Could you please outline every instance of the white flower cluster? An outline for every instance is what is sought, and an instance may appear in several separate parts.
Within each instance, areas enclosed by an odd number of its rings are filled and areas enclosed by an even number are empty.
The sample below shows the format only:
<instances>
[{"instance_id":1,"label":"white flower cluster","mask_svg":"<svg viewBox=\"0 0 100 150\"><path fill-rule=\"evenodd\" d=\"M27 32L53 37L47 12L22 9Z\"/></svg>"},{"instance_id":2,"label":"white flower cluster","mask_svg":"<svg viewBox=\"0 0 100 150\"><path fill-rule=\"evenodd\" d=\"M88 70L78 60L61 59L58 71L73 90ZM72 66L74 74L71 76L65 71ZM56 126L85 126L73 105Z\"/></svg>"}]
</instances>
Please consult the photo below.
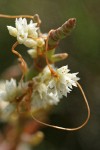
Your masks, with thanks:
<instances>
[{"instance_id":1,"label":"white flower cluster","mask_svg":"<svg viewBox=\"0 0 100 150\"><path fill-rule=\"evenodd\" d=\"M70 93L71 89L72 91L72 86L73 86L77 87L77 83L76 83L79 79L76 75L79 73L69 73L70 69L69 71L68 66L64 66L58 69L55 69L56 73L57 71L58 77L59 78L51 76L51 73L48 67L45 68L42 73L41 73L35 78L33 80L35 84L35 90L33 92L32 104L33 108L38 108L45 107L49 105L54 105L58 104L58 103L63 96L66 96L67 98L67 93Z\"/></svg>"},{"instance_id":2,"label":"white flower cluster","mask_svg":"<svg viewBox=\"0 0 100 150\"><path fill-rule=\"evenodd\" d=\"M79 79L76 75L78 74L76 73L69 73L68 65L54 70L57 72L58 76L58 78L52 76L48 66L44 68L44 69L39 75L33 78L33 88L31 100L31 106L32 110L37 110L41 108L44 108L50 105L57 105L60 100L63 96L66 96L67 98L67 93L70 93L71 89L72 91L72 86L77 86L77 83L76 83ZM23 88L24 86L24 90L26 88L27 89L28 82L24 84L23 82L23 87L20 84L17 87L16 81L13 79L9 80L11 81L6 81L5 86L4 88L0 90L0 101L5 103L2 104L4 105L1 105L3 119L4 117L6 118L11 114L13 113L16 108L16 104L14 102L16 97L18 97L23 94L24 91Z\"/></svg>"},{"instance_id":3,"label":"white flower cluster","mask_svg":"<svg viewBox=\"0 0 100 150\"><path fill-rule=\"evenodd\" d=\"M16 27L8 26L7 27L9 31L9 34L17 38L18 43L21 44L23 44L27 47L32 49L28 52L33 58L34 56L34 50L35 52L36 54L36 48L38 47L42 47L45 43L43 38L39 37L37 23L33 23L32 19L29 24L28 24L26 19L24 17L23 19L21 18L17 19L16 17L15 26Z\"/></svg>"},{"instance_id":4,"label":"white flower cluster","mask_svg":"<svg viewBox=\"0 0 100 150\"><path fill-rule=\"evenodd\" d=\"M4 120L5 119L11 115L14 111L16 108L16 107L15 103L13 103L16 97L18 97L22 92L22 90L21 85L18 85L17 87L16 80L12 79L10 81L6 81L5 85L4 83L2 87L0 87L0 104L1 118L2 116Z\"/></svg>"}]
</instances>

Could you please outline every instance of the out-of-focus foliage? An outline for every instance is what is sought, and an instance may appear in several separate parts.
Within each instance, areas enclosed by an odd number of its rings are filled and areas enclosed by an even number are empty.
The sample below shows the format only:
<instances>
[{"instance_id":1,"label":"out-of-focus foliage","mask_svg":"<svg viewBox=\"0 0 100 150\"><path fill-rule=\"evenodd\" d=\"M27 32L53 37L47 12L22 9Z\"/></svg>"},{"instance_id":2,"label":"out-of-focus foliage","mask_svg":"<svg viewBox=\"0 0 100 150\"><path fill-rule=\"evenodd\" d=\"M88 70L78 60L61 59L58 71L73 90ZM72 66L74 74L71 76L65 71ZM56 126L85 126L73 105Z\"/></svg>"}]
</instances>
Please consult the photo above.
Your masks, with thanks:
<instances>
[{"instance_id":1,"label":"out-of-focus foliage","mask_svg":"<svg viewBox=\"0 0 100 150\"><path fill-rule=\"evenodd\" d=\"M75 29L71 35L62 41L58 50L62 52L68 52L69 58L62 62L63 66L68 63L73 73L79 71L79 75L81 79L81 83L85 91L90 105L91 111L91 117L89 122L87 126L79 131L75 132L67 132L61 131L54 129L46 128L43 130L45 134L45 138L44 142L39 145L36 150L69 150L100 150L100 141L99 143L100 135L100 91L100 41L100 21L99 17L100 13L100 1L98 0L38 0L0 0L0 13L5 14L15 15L26 14L34 15L35 13L39 14L42 21L41 27L43 32L47 32L51 29L55 29L65 22L68 18L75 17L77 20L77 24ZM76 88L71 94L69 94L68 98L62 101L59 105L55 107L51 114L50 119L52 123L66 127L74 127L81 123L85 118L87 113L81 95ZM9 66L16 62L15 61L16 56L11 53L11 47L15 40L9 36L6 26L9 25L14 25L14 20L6 19L0 19L0 74ZM26 52L20 51L23 53L25 52L25 58L26 56ZM61 66L61 63L60 64L57 65Z\"/></svg>"}]
</instances>

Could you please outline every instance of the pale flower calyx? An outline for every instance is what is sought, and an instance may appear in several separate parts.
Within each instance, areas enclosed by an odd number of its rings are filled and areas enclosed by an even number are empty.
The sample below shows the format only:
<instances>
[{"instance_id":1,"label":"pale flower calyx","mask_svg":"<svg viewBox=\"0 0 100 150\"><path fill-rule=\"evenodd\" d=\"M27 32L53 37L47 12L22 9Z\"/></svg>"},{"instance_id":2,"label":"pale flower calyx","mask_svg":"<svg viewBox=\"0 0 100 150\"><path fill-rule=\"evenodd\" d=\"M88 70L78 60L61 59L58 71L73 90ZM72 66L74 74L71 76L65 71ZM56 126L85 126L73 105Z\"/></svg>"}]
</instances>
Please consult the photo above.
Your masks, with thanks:
<instances>
[{"instance_id":1,"label":"pale flower calyx","mask_svg":"<svg viewBox=\"0 0 100 150\"><path fill-rule=\"evenodd\" d=\"M36 58L37 57L37 53L36 49L30 49L26 52L33 58Z\"/></svg>"}]
</instances>

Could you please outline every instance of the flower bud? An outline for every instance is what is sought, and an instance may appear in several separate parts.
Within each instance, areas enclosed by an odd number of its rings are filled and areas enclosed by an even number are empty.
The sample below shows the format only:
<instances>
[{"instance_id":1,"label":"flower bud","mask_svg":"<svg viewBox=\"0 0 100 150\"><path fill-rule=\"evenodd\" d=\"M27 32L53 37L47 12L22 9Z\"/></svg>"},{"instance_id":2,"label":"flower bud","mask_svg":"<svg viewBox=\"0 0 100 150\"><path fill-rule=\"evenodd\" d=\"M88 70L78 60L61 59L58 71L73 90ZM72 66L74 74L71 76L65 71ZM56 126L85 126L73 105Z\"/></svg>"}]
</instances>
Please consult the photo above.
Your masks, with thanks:
<instances>
[{"instance_id":1,"label":"flower bud","mask_svg":"<svg viewBox=\"0 0 100 150\"><path fill-rule=\"evenodd\" d=\"M25 46L30 48L34 48L33 47L35 48L37 46L37 42L30 38L27 38L24 43Z\"/></svg>"},{"instance_id":2,"label":"flower bud","mask_svg":"<svg viewBox=\"0 0 100 150\"><path fill-rule=\"evenodd\" d=\"M67 58L68 56L68 54L66 53L62 53L58 54L55 54L51 57L51 61L54 62L58 62Z\"/></svg>"},{"instance_id":3,"label":"flower bud","mask_svg":"<svg viewBox=\"0 0 100 150\"><path fill-rule=\"evenodd\" d=\"M9 30L9 34L12 36L16 37L17 35L17 29L11 26L7 26L8 30Z\"/></svg>"}]
</instances>

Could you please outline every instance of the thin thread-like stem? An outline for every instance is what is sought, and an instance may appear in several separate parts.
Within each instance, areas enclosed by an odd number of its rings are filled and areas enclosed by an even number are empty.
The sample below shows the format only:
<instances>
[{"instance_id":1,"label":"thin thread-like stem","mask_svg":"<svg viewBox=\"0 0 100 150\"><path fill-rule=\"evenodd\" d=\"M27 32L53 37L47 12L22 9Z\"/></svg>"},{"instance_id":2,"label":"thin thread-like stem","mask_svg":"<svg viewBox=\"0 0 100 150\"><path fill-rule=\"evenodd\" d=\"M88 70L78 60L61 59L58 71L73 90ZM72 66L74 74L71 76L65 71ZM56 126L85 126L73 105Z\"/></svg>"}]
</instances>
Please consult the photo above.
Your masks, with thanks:
<instances>
[{"instance_id":1,"label":"thin thread-like stem","mask_svg":"<svg viewBox=\"0 0 100 150\"><path fill-rule=\"evenodd\" d=\"M75 131L80 129L84 127L87 123L90 117L90 109L87 99L83 90L81 86L78 82L76 82L78 87L80 90L82 94L87 108L88 114L86 119L84 123L81 125L75 128L66 128L54 125L45 123L35 118L31 112L31 114L32 118L37 122L43 125L53 128L62 130L67 131Z\"/></svg>"},{"instance_id":2,"label":"thin thread-like stem","mask_svg":"<svg viewBox=\"0 0 100 150\"><path fill-rule=\"evenodd\" d=\"M15 16L8 15L0 14L0 18L8 18L12 19L17 18L26 18L33 19L34 17L35 16L27 15L13 15Z\"/></svg>"},{"instance_id":3,"label":"thin thread-like stem","mask_svg":"<svg viewBox=\"0 0 100 150\"><path fill-rule=\"evenodd\" d=\"M12 47L12 52L18 56L21 62L21 68L23 73L21 78L21 82L23 80L25 73L27 69L27 67L26 63L21 55L22 54L20 54L14 49L20 44L17 42L15 42Z\"/></svg>"}]
</instances>

